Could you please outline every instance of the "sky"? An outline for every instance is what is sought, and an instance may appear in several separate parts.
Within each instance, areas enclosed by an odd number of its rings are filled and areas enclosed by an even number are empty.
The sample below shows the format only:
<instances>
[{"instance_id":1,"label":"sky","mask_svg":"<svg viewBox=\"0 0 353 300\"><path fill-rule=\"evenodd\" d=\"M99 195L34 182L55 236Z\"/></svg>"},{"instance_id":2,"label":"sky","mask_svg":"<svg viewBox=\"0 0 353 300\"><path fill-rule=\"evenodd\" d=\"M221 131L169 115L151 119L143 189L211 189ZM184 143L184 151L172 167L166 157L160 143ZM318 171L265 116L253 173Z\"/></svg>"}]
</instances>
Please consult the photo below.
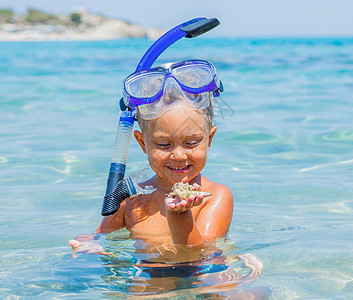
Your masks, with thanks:
<instances>
[{"instance_id":1,"label":"sky","mask_svg":"<svg viewBox=\"0 0 353 300\"><path fill-rule=\"evenodd\" d=\"M222 25L208 33L209 36L232 37L282 37L353 36L353 0L212 0L180 0L176 1L164 0L129 0L125 1L117 0L62 0L58 1L48 0L0 0L0 8L11 8L17 13L24 13L29 7L43 10L48 13L70 13L81 6L91 13L100 13L106 16L125 20L147 26L168 29L195 17L217 17Z\"/></svg>"}]
</instances>

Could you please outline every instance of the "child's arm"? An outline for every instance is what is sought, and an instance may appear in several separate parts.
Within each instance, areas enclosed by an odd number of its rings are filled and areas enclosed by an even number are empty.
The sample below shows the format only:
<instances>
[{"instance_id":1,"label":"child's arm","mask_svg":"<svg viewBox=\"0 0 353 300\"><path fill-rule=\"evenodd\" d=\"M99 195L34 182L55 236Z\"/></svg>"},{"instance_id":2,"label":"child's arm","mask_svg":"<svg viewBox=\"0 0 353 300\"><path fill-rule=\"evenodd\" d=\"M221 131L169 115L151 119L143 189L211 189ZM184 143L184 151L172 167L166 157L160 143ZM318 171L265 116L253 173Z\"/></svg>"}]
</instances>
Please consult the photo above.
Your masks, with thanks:
<instances>
[{"instance_id":1,"label":"child's arm","mask_svg":"<svg viewBox=\"0 0 353 300\"><path fill-rule=\"evenodd\" d=\"M122 202L120 207L118 211L112 215L103 217L103 219L96 231L98 233L109 233L111 232L125 227L125 222L124 218L125 212L126 203L127 199Z\"/></svg>"},{"instance_id":2,"label":"child's arm","mask_svg":"<svg viewBox=\"0 0 353 300\"><path fill-rule=\"evenodd\" d=\"M167 214L168 224L171 232L173 243L176 245L199 245L204 243L205 241L202 236L197 226L192 214L191 210L187 210L181 213L169 210L168 209Z\"/></svg>"},{"instance_id":3,"label":"child's arm","mask_svg":"<svg viewBox=\"0 0 353 300\"><path fill-rule=\"evenodd\" d=\"M191 196L186 200L181 200L170 198L166 198L167 217L169 226L174 244L185 245L195 245L205 243L203 242L214 240L216 237L225 236L229 228L231 222L233 210L233 197L229 189L223 185L217 185L216 189L217 191L212 198L207 201L199 212L196 221L190 209L194 206L202 205L203 200L202 196L195 197ZM200 186L194 185L195 189L200 189Z\"/></svg>"},{"instance_id":4,"label":"child's arm","mask_svg":"<svg viewBox=\"0 0 353 300\"><path fill-rule=\"evenodd\" d=\"M119 210L113 215L104 217L100 225L96 230L97 234L85 234L79 235L74 239L69 241L69 243L76 252L91 254L96 254L107 255L112 254L105 251L98 241L99 233L108 233L125 227L124 217L125 209L125 201L123 201Z\"/></svg>"},{"instance_id":5,"label":"child's arm","mask_svg":"<svg viewBox=\"0 0 353 300\"><path fill-rule=\"evenodd\" d=\"M211 241L219 237L225 236L227 233L231 224L233 213L233 196L229 188L221 184L217 184L217 191L214 195L204 206L201 210L197 217L196 223L199 230L203 237L209 241Z\"/></svg>"}]
</instances>

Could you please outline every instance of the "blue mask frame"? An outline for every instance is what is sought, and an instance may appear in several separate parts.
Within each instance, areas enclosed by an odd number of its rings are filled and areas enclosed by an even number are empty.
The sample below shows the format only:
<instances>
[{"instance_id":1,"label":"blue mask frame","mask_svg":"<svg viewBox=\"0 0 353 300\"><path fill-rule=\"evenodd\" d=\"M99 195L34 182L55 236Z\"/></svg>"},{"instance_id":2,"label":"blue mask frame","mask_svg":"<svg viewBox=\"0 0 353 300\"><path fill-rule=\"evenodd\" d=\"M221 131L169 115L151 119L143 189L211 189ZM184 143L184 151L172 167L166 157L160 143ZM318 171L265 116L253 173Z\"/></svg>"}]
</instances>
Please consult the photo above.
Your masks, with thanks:
<instances>
[{"instance_id":1,"label":"blue mask frame","mask_svg":"<svg viewBox=\"0 0 353 300\"><path fill-rule=\"evenodd\" d=\"M163 94L164 87L166 82L167 78L173 78L177 82L181 89L188 93L197 94L208 92L212 91L214 96L217 97L220 95L221 89L221 85L216 72L215 68L212 63L202 60L188 60L180 62L174 64L167 69L162 67L153 68L132 73L124 81L124 103L131 108L146 104L152 103L160 98ZM207 68L213 74L212 79L207 83L199 87L190 87L180 82L177 78L172 75L172 70L179 67L186 66L186 65L194 67L200 65ZM159 90L154 95L145 98L141 97L135 97L129 93L126 83L132 78L140 78L151 73L151 72L160 76L162 75L164 78L162 82Z\"/></svg>"}]
</instances>

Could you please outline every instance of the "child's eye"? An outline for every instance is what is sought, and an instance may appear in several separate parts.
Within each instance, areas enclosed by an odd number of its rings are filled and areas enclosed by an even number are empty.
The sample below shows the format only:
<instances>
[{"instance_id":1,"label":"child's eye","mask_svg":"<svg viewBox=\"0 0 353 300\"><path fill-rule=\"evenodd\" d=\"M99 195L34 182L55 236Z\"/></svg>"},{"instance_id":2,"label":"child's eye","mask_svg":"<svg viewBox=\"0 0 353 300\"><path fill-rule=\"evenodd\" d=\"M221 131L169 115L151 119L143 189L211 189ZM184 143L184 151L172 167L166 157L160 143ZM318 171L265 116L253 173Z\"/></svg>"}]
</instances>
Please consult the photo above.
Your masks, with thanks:
<instances>
[{"instance_id":1,"label":"child's eye","mask_svg":"<svg viewBox=\"0 0 353 300\"><path fill-rule=\"evenodd\" d=\"M198 141L193 141L186 143L186 144L191 147L195 147L195 146L199 145L200 142Z\"/></svg>"},{"instance_id":2,"label":"child's eye","mask_svg":"<svg viewBox=\"0 0 353 300\"><path fill-rule=\"evenodd\" d=\"M168 143L156 143L157 146L161 148L166 148L170 146L170 144Z\"/></svg>"}]
</instances>

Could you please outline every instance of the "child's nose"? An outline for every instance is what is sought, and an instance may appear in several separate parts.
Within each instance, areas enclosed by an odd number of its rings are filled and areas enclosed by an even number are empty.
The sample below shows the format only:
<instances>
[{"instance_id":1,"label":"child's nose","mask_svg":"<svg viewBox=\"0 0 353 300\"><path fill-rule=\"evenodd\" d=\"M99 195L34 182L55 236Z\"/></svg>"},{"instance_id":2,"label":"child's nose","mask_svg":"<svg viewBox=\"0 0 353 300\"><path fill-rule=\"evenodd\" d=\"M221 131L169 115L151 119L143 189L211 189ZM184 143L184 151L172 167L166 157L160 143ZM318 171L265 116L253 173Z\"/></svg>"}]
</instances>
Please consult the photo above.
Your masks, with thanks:
<instances>
[{"instance_id":1,"label":"child's nose","mask_svg":"<svg viewBox=\"0 0 353 300\"><path fill-rule=\"evenodd\" d=\"M186 160L187 158L187 156L185 150L184 151L183 147L179 146L175 148L171 154L171 159L178 160Z\"/></svg>"}]
</instances>

